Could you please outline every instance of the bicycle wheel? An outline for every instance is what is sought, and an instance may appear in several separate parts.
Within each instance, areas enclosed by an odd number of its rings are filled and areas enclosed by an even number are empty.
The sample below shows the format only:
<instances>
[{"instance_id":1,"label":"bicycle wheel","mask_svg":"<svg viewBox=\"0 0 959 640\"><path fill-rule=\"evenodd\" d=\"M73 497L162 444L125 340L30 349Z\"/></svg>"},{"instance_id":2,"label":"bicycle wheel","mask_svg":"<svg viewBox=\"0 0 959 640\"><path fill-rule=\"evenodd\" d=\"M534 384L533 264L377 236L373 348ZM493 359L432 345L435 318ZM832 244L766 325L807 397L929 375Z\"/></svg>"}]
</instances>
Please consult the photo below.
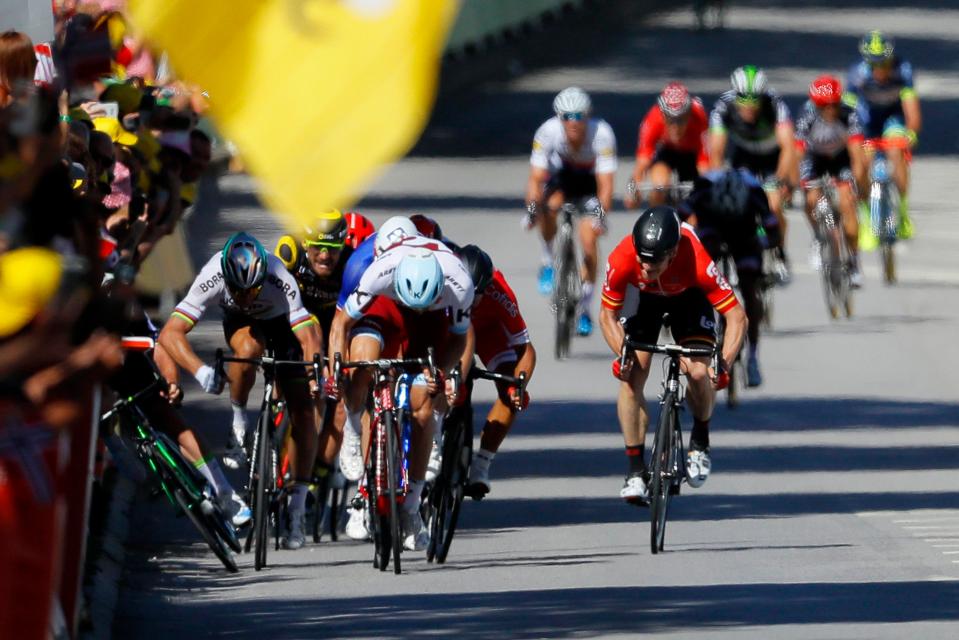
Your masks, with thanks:
<instances>
[{"instance_id":1,"label":"bicycle wheel","mask_svg":"<svg viewBox=\"0 0 959 640\"><path fill-rule=\"evenodd\" d=\"M553 303L556 317L555 356L558 360L568 358L575 311L575 306L570 304L573 292L570 286L570 274L575 272L573 241L570 228L565 223L561 230L558 245L557 259L554 269L555 279Z\"/></svg>"},{"instance_id":2,"label":"bicycle wheel","mask_svg":"<svg viewBox=\"0 0 959 640\"><path fill-rule=\"evenodd\" d=\"M388 527L384 527L383 523L380 517L380 506L381 498L378 486L381 479L378 461L381 457L382 443L382 426L380 422L380 418L376 415L371 426L370 448L366 466L367 492L367 498L366 505L371 536L374 548L373 567L382 571L386 569L388 562L390 545Z\"/></svg>"},{"instance_id":3,"label":"bicycle wheel","mask_svg":"<svg viewBox=\"0 0 959 640\"><path fill-rule=\"evenodd\" d=\"M651 462L652 466L649 490L650 498L651 528L650 544L652 553L657 554L663 547L672 478L672 467L670 439L675 427L675 398L673 392L667 392L664 397L654 442Z\"/></svg>"},{"instance_id":4,"label":"bicycle wheel","mask_svg":"<svg viewBox=\"0 0 959 640\"><path fill-rule=\"evenodd\" d=\"M313 495L313 512L312 535L314 543L320 543L322 535L322 523L327 511L326 507L330 492L329 485L329 474L317 482L316 489Z\"/></svg>"},{"instance_id":5,"label":"bicycle wheel","mask_svg":"<svg viewBox=\"0 0 959 640\"><path fill-rule=\"evenodd\" d=\"M265 410L260 416L257 427L256 440L256 473L252 489L254 504L253 510L254 516L253 530L250 535L255 535L255 547L254 566L257 571L261 570L266 564L269 535L269 522L271 513L272 475L271 469L272 459L269 410Z\"/></svg>"},{"instance_id":6,"label":"bicycle wheel","mask_svg":"<svg viewBox=\"0 0 959 640\"><path fill-rule=\"evenodd\" d=\"M456 437L444 453L450 455L450 460L454 462L449 469L446 498L448 504L444 512L443 533L437 549L436 560L438 564L444 563L448 555L456 529L459 514L464 498L465 487L469 476L469 468L472 457L472 409L468 405L464 407L464 415L458 426Z\"/></svg>"},{"instance_id":7,"label":"bicycle wheel","mask_svg":"<svg viewBox=\"0 0 959 640\"><path fill-rule=\"evenodd\" d=\"M398 496L398 476L399 470L397 464L399 459L397 437L393 413L386 412L384 416L383 426L386 432L386 455L387 493L386 498L389 504L388 515L394 574L401 574L401 564L400 557L403 543L400 528L400 516L397 502Z\"/></svg>"},{"instance_id":8,"label":"bicycle wheel","mask_svg":"<svg viewBox=\"0 0 959 640\"><path fill-rule=\"evenodd\" d=\"M820 223L820 232L824 240L821 244L821 279L824 299L828 313L832 319L838 319L842 300L839 294L841 289L842 271L843 267L838 249L836 245L835 230Z\"/></svg>"},{"instance_id":9,"label":"bicycle wheel","mask_svg":"<svg viewBox=\"0 0 959 640\"><path fill-rule=\"evenodd\" d=\"M206 515L203 503L193 500L187 496L182 487L175 487L172 491L172 495L180 507L201 534L204 540L227 570L234 573L239 571L230 549L211 527ZM206 505L206 510L213 510L213 505Z\"/></svg>"}]
</instances>

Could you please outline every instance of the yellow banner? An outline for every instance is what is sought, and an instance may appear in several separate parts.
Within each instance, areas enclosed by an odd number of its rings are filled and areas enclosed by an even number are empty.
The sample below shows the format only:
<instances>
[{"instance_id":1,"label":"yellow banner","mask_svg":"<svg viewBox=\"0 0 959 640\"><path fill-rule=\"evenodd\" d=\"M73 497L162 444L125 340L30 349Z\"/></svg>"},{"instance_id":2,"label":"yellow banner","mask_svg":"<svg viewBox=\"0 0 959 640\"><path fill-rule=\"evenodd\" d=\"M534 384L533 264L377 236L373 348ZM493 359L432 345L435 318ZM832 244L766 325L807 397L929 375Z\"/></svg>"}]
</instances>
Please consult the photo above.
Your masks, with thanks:
<instances>
[{"instance_id":1,"label":"yellow banner","mask_svg":"<svg viewBox=\"0 0 959 640\"><path fill-rule=\"evenodd\" d=\"M165 50L178 77L202 87L210 95L210 110L221 133L236 144L248 169L260 180L266 202L295 233L312 212L350 206L374 175L377 167L405 153L416 140L432 107L441 53L456 10L456 0L132 0L129 7L133 22L157 50Z\"/></svg>"}]
</instances>

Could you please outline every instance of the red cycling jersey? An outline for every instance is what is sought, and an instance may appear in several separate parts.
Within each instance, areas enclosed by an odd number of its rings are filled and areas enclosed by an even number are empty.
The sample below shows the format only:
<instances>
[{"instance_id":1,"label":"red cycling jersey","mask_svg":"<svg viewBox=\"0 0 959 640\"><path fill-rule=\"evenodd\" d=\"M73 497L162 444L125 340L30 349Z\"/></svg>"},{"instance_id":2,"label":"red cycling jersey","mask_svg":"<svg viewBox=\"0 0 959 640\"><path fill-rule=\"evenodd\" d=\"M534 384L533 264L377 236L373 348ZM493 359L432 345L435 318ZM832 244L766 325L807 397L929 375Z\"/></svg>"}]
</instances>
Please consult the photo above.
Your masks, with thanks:
<instances>
[{"instance_id":1,"label":"red cycling jersey","mask_svg":"<svg viewBox=\"0 0 959 640\"><path fill-rule=\"evenodd\" d=\"M625 237L611 253L607 262L606 275L602 296L602 305L608 309L619 310L624 304L627 284L637 287L644 293L666 296L675 296L691 288L700 288L717 311L724 313L738 305L737 297L696 235L692 227L684 223L681 228L681 236L677 254L658 280L642 280L641 270L631 235Z\"/></svg>"},{"instance_id":2,"label":"red cycling jersey","mask_svg":"<svg viewBox=\"0 0 959 640\"><path fill-rule=\"evenodd\" d=\"M647 113L640 126L636 154L638 159L649 159L653 157L660 146L668 147L680 152L697 154L697 164L705 164L709 161L704 139L708 126L708 117L700 100L693 99L686 131L678 142L671 141L667 135L665 120L658 105L653 105Z\"/></svg>"},{"instance_id":3,"label":"red cycling jersey","mask_svg":"<svg viewBox=\"0 0 959 640\"><path fill-rule=\"evenodd\" d=\"M516 361L515 348L530 342L527 326L519 308L516 296L499 270L495 270L493 280L483 292L483 296L473 310L471 318L476 338L476 351L485 366L495 369L499 364Z\"/></svg>"}]
</instances>

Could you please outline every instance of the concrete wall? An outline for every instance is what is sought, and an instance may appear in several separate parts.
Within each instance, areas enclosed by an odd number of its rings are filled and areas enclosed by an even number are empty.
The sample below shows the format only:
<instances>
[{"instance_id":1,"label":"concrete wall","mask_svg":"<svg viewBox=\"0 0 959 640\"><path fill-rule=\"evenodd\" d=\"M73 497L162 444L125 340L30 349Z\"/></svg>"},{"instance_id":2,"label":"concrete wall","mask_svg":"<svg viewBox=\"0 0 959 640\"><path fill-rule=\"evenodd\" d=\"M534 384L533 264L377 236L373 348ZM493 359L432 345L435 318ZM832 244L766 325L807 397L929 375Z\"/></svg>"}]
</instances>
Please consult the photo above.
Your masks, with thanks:
<instances>
[{"instance_id":1,"label":"concrete wall","mask_svg":"<svg viewBox=\"0 0 959 640\"><path fill-rule=\"evenodd\" d=\"M463 0L460 11L447 44L447 52L455 53L471 45L481 45L487 37L495 37L506 29L517 27L527 22L535 24L543 14L551 11L558 12L566 5L576 7L583 4L585 0Z\"/></svg>"},{"instance_id":2,"label":"concrete wall","mask_svg":"<svg viewBox=\"0 0 959 640\"><path fill-rule=\"evenodd\" d=\"M0 32L12 29L26 33L34 43L47 42L53 40L54 23L50 0L0 0Z\"/></svg>"}]
</instances>

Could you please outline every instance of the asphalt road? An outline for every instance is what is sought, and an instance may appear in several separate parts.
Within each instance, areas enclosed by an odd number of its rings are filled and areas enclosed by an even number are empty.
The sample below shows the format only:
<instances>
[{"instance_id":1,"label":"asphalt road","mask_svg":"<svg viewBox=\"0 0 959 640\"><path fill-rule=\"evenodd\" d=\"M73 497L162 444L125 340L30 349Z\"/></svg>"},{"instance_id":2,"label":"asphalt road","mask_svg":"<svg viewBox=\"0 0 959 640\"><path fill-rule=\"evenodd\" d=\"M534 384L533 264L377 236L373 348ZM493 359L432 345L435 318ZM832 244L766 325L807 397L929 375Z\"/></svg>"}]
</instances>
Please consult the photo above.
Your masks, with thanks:
<instances>
[{"instance_id":1,"label":"asphalt road","mask_svg":"<svg viewBox=\"0 0 959 640\"><path fill-rule=\"evenodd\" d=\"M533 400L492 466L493 493L481 503L467 503L447 566L430 566L420 554L405 553L402 577L371 569L371 546L345 541L271 553L269 569L255 573L249 556L240 557L241 574L227 576L184 521L174 521L162 502L139 504L114 632L118 637L183 638L218 633L228 637L321 638L349 637L534 638L665 636L680 638L886 638L959 637L959 408L955 375L959 227L954 206L957 159L955 64L959 51L959 3L853 2L838 11L828 2L740 2L730 11L727 31L696 33L687 10L642 17L635 8L612 12L606 21L583 20L589 30L552 36L554 57L540 52L512 63L513 75L444 97L415 153L384 173L359 207L378 222L395 213L423 212L437 217L451 239L484 245L517 293L541 358L530 390ZM553 93L572 83L591 91L597 113L611 122L620 140L620 189L625 183L638 119L666 80L681 77L710 104L733 66L758 61L795 109L810 78L824 70L840 71L854 58L857 35L873 25L895 31L899 48L917 67L925 120L911 201L917 238L899 247L900 283L893 288L880 284L877 256L865 256L866 287L856 294L854 319L831 322L826 315L816 275L804 265L810 235L798 211L791 211L790 250L797 268L794 284L777 292L773 330L763 337L761 355L766 381L733 413L720 406L712 423L713 476L700 490L685 490L672 507L665 554L650 556L648 514L617 499L625 464L616 420L609 351L599 335L575 341L572 359L558 364L551 356L552 317L535 288L538 243L518 229L531 133L549 113ZM197 261L205 259L237 228L249 228L269 244L277 239L279 228L255 200L255 185L245 176L226 176L205 190L205 208L190 230ZM230 417L227 399L206 397L192 385L187 415L216 442L224 440ZM217 322L207 320L194 331L207 354L222 340ZM616 210L604 251L629 231L635 215ZM492 394L480 387L479 420Z\"/></svg>"}]
</instances>

